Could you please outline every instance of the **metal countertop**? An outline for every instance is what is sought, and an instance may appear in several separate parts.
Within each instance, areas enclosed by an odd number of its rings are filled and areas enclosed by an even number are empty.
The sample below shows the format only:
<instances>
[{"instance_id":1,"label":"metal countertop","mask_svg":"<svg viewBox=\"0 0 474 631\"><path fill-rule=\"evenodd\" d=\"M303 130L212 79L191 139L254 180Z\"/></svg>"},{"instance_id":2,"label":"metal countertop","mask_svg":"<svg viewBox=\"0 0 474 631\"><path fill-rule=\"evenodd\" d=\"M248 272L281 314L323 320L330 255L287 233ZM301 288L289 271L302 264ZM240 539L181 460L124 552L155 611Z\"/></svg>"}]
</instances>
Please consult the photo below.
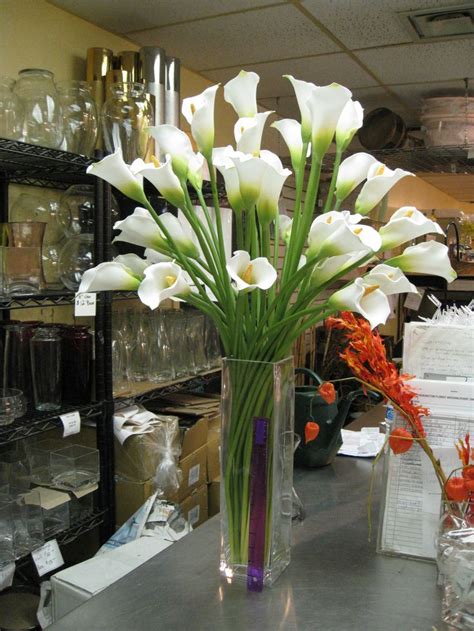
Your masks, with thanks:
<instances>
[{"instance_id":1,"label":"metal countertop","mask_svg":"<svg viewBox=\"0 0 474 631\"><path fill-rule=\"evenodd\" d=\"M436 568L434 564L379 555L375 553L379 492L374 493L373 538L368 543L366 509L371 460L338 457L332 465L319 469L295 470L295 487L306 508L307 516L304 522L294 524L292 558L289 568L281 575L273 588L267 588L261 593L248 593L243 584L226 584L219 576L219 518L215 517L178 542L100 593L48 628L48 631L179 631L183 630L254 631L428 631L444 629L440 621L440 593L436 585Z\"/></svg>"}]
</instances>

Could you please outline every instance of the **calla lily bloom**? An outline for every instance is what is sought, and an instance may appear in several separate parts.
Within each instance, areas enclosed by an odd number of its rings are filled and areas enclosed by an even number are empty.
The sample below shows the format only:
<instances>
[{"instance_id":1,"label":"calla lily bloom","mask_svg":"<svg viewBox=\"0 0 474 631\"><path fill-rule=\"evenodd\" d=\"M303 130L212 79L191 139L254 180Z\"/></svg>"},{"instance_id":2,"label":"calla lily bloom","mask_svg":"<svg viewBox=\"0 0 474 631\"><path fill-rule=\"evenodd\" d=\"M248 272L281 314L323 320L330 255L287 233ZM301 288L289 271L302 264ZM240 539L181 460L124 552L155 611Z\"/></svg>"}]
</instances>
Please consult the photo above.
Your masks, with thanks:
<instances>
[{"instance_id":1,"label":"calla lily bloom","mask_svg":"<svg viewBox=\"0 0 474 631\"><path fill-rule=\"evenodd\" d=\"M278 130L282 136L289 150L293 168L296 172L300 165L301 155L303 149L303 145L301 127L300 123L293 119L281 119L271 124L270 126ZM308 146L307 157L310 155L311 150Z\"/></svg>"},{"instance_id":2,"label":"calla lily bloom","mask_svg":"<svg viewBox=\"0 0 474 631\"><path fill-rule=\"evenodd\" d=\"M232 208L237 212L241 212L245 207L240 192L239 174L231 158L242 154L234 151L232 147L229 145L226 147L214 148L212 158L213 164L220 172L224 179L225 186L228 200Z\"/></svg>"},{"instance_id":3,"label":"calla lily bloom","mask_svg":"<svg viewBox=\"0 0 474 631\"><path fill-rule=\"evenodd\" d=\"M104 180L116 188L128 197L138 202L144 203L148 202L143 190L143 177L137 173L134 167L144 165L143 161L135 161L131 167L124 162L121 149L119 147L114 153L91 165L87 169L87 173L94 175Z\"/></svg>"},{"instance_id":4,"label":"calla lily bloom","mask_svg":"<svg viewBox=\"0 0 474 631\"><path fill-rule=\"evenodd\" d=\"M443 235L444 233L438 223L431 220L426 217L418 210L414 207L402 207L395 212L391 217L388 223L381 227L379 231L382 238L382 245L384 249L392 249L404 243L429 233L435 233Z\"/></svg>"},{"instance_id":5,"label":"calla lily bloom","mask_svg":"<svg viewBox=\"0 0 474 631\"><path fill-rule=\"evenodd\" d=\"M157 160L155 165L154 163L147 164L142 168L138 172L155 186L162 196L174 206L181 209L185 204L185 197L179 179L174 172L171 163L171 157L168 153L165 164L160 164Z\"/></svg>"},{"instance_id":6,"label":"calla lily bloom","mask_svg":"<svg viewBox=\"0 0 474 631\"><path fill-rule=\"evenodd\" d=\"M399 168L392 170L381 164L374 164L369 169L367 179L359 194L355 203L355 212L365 215L369 213L382 199L396 183L405 177L414 175L411 173Z\"/></svg>"},{"instance_id":7,"label":"calla lily bloom","mask_svg":"<svg viewBox=\"0 0 474 631\"><path fill-rule=\"evenodd\" d=\"M160 215L160 219L164 227L181 252L190 257L195 258L199 257L199 250L194 242L194 232L182 224L176 216L168 212L166 212Z\"/></svg>"},{"instance_id":8,"label":"calla lily bloom","mask_svg":"<svg viewBox=\"0 0 474 631\"><path fill-rule=\"evenodd\" d=\"M138 289L138 295L142 303L148 306L152 309L156 309L163 301L169 298L174 299L185 296L190 292L190 287L185 277L183 270L174 262L164 262L151 265L145 271L145 277Z\"/></svg>"},{"instance_id":9,"label":"calla lily bloom","mask_svg":"<svg viewBox=\"0 0 474 631\"><path fill-rule=\"evenodd\" d=\"M261 159L267 164L267 168L264 170L261 181L261 187L260 194L257 201L257 211L259 219L262 224L269 224L277 216L279 209L278 204L283 186L285 181L292 172L288 169L283 168L281 161L276 155L268 151L261 151Z\"/></svg>"},{"instance_id":10,"label":"calla lily bloom","mask_svg":"<svg viewBox=\"0 0 474 631\"><path fill-rule=\"evenodd\" d=\"M205 156L210 157L214 142L214 107L216 92L220 85L215 85L204 90L201 94L184 99L182 105L182 113L191 127L191 131L200 152Z\"/></svg>"},{"instance_id":11,"label":"calla lily bloom","mask_svg":"<svg viewBox=\"0 0 474 631\"><path fill-rule=\"evenodd\" d=\"M409 281L400 269L384 264L379 264L372 269L364 278L365 283L377 283L385 295L389 295L403 293L418 293L417 288L411 283Z\"/></svg>"},{"instance_id":12,"label":"calla lily bloom","mask_svg":"<svg viewBox=\"0 0 474 631\"><path fill-rule=\"evenodd\" d=\"M237 250L226 266L230 277L234 281L237 291L249 292L258 288L264 290L269 289L275 282L277 278L277 272L264 256L251 260L248 251Z\"/></svg>"},{"instance_id":13,"label":"calla lily bloom","mask_svg":"<svg viewBox=\"0 0 474 631\"><path fill-rule=\"evenodd\" d=\"M351 230L360 240L365 247L375 252L379 251L381 247L382 243L381 237L377 231L371 227L364 225L360 224L351 226Z\"/></svg>"},{"instance_id":14,"label":"calla lily bloom","mask_svg":"<svg viewBox=\"0 0 474 631\"><path fill-rule=\"evenodd\" d=\"M279 228L282 239L287 246L291 236L292 220L289 216L280 214L279 219Z\"/></svg>"},{"instance_id":15,"label":"calla lily bloom","mask_svg":"<svg viewBox=\"0 0 474 631\"><path fill-rule=\"evenodd\" d=\"M234 135L237 145L237 150L247 154L257 155L260 151L262 136L266 120L270 114L275 113L272 111L265 112L256 114L254 117L248 118L241 118L235 123L234 130Z\"/></svg>"},{"instance_id":16,"label":"calla lily bloom","mask_svg":"<svg viewBox=\"0 0 474 631\"><path fill-rule=\"evenodd\" d=\"M350 99L352 95L351 91L336 83L327 86L319 87L315 87L312 91L311 95L307 102L307 106L310 112L312 129L311 135L312 151L321 157L326 153L333 139L335 133L339 118L346 104Z\"/></svg>"},{"instance_id":17,"label":"calla lily bloom","mask_svg":"<svg viewBox=\"0 0 474 631\"><path fill-rule=\"evenodd\" d=\"M346 158L340 165L336 182L336 198L341 202L348 197L351 193L361 182L367 178L369 168L376 163L381 167L381 163L368 153L360 152Z\"/></svg>"},{"instance_id":18,"label":"calla lily bloom","mask_svg":"<svg viewBox=\"0 0 474 631\"><path fill-rule=\"evenodd\" d=\"M405 272L415 272L428 274L442 277L448 282L453 281L457 276L455 271L452 267L449 258L447 246L436 241L429 241L413 246L407 247L401 255L387 260L385 264L396 267Z\"/></svg>"},{"instance_id":19,"label":"calla lily bloom","mask_svg":"<svg viewBox=\"0 0 474 631\"><path fill-rule=\"evenodd\" d=\"M150 265L150 261L146 260L146 254L144 259L135 254L131 253L119 255L113 258L113 262L119 263L127 268L133 272L133 274L139 278L143 278L144 272L146 268Z\"/></svg>"},{"instance_id":20,"label":"calla lily bloom","mask_svg":"<svg viewBox=\"0 0 474 631\"><path fill-rule=\"evenodd\" d=\"M339 117L336 128L336 146L341 151L345 151L351 142L357 130L361 128L363 123L363 109L360 102L351 100L347 101Z\"/></svg>"},{"instance_id":21,"label":"calla lily bloom","mask_svg":"<svg viewBox=\"0 0 474 631\"><path fill-rule=\"evenodd\" d=\"M314 83L304 81L296 79L291 75L282 75L290 81L293 87L300 111L301 115L301 127L302 141L307 142L311 141L312 123L312 118L308 103L314 89L316 87Z\"/></svg>"},{"instance_id":22,"label":"calla lily bloom","mask_svg":"<svg viewBox=\"0 0 474 631\"><path fill-rule=\"evenodd\" d=\"M377 252L381 245L381 239L377 232L368 226L358 225L362 216L355 214L353 215L347 211L331 211L317 217L312 224L308 236L308 249L307 254L309 258L315 258L332 257L362 250Z\"/></svg>"},{"instance_id":23,"label":"calla lily bloom","mask_svg":"<svg viewBox=\"0 0 474 631\"><path fill-rule=\"evenodd\" d=\"M89 292L108 291L118 290L131 291L138 289L143 275L137 276L130 267L124 265L117 261L111 261L102 263L95 267L87 270L84 273L77 293Z\"/></svg>"},{"instance_id":24,"label":"calla lily bloom","mask_svg":"<svg viewBox=\"0 0 474 631\"><path fill-rule=\"evenodd\" d=\"M170 155L174 172L178 177L183 179L187 178L190 159L194 153L191 142L186 133L172 125L166 124L153 127L149 127L147 131L157 142L162 154Z\"/></svg>"},{"instance_id":25,"label":"calla lily bloom","mask_svg":"<svg viewBox=\"0 0 474 631\"><path fill-rule=\"evenodd\" d=\"M334 293L329 299L329 305L342 311L351 311L360 314L368 320L372 328L385 323L391 311L390 305L387 297L377 283L366 282L361 278L357 278L353 283Z\"/></svg>"},{"instance_id":26,"label":"calla lily bloom","mask_svg":"<svg viewBox=\"0 0 474 631\"><path fill-rule=\"evenodd\" d=\"M345 270L351 267L356 263L364 258L367 254L367 250L361 250L359 251L326 258L317 263L312 272L311 279L312 285L318 287L326 283Z\"/></svg>"},{"instance_id":27,"label":"calla lily bloom","mask_svg":"<svg viewBox=\"0 0 474 631\"><path fill-rule=\"evenodd\" d=\"M255 205L260 195L261 189L261 183L264 172L268 166L266 162L259 158L240 153L237 157L230 157L237 170L239 181L240 194L245 208L250 208Z\"/></svg>"},{"instance_id":28,"label":"calla lily bloom","mask_svg":"<svg viewBox=\"0 0 474 631\"><path fill-rule=\"evenodd\" d=\"M172 260L172 258L156 250L150 248L146 248L144 254L146 260L148 265L161 262L167 262Z\"/></svg>"},{"instance_id":29,"label":"calla lily bloom","mask_svg":"<svg viewBox=\"0 0 474 631\"><path fill-rule=\"evenodd\" d=\"M209 179L209 174L207 164L204 155L198 152L191 155L188 160L188 171L187 176L190 183L197 190L202 190L203 179Z\"/></svg>"},{"instance_id":30,"label":"calla lily bloom","mask_svg":"<svg viewBox=\"0 0 474 631\"><path fill-rule=\"evenodd\" d=\"M115 237L114 241L121 241L147 248L159 249L166 248L166 244L159 228L155 221L147 209L138 207L134 211L134 212L123 220L119 221L114 224L114 230L121 230L121 234Z\"/></svg>"},{"instance_id":31,"label":"calla lily bloom","mask_svg":"<svg viewBox=\"0 0 474 631\"><path fill-rule=\"evenodd\" d=\"M257 116L257 105L256 94L257 86L260 80L259 75L254 72L248 72L241 70L237 76L224 85L224 98L226 102L230 103L240 118L245 118Z\"/></svg>"}]
</instances>

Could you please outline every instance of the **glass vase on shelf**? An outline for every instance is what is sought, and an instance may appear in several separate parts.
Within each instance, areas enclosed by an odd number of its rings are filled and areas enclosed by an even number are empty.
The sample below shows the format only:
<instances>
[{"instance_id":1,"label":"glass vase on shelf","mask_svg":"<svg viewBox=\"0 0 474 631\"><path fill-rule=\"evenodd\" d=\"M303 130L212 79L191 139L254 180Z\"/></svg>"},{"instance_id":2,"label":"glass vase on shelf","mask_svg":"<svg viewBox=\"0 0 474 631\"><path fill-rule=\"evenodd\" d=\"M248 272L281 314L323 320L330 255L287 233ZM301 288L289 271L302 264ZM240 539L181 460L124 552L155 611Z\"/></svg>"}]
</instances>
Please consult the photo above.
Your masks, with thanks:
<instances>
[{"instance_id":1,"label":"glass vase on shelf","mask_svg":"<svg viewBox=\"0 0 474 631\"><path fill-rule=\"evenodd\" d=\"M129 163L133 162L136 158L150 159L153 144L151 138L146 131L149 126L153 124L153 110L145 92L145 85L138 83L114 83L109 90L109 94L102 111L102 129L106 150L112 153L121 148L124 160Z\"/></svg>"},{"instance_id":2,"label":"glass vase on shelf","mask_svg":"<svg viewBox=\"0 0 474 631\"><path fill-rule=\"evenodd\" d=\"M14 79L8 77L0 76L0 137L15 140L21 139L23 119L23 108L20 100L13 90L15 83Z\"/></svg>"},{"instance_id":3,"label":"glass vase on shelf","mask_svg":"<svg viewBox=\"0 0 474 631\"><path fill-rule=\"evenodd\" d=\"M20 295L40 293L44 287L44 278L42 264L42 249L46 223L42 222L29 221L27 222L9 222L5 224L5 235L3 251L3 292L8 295Z\"/></svg>"},{"instance_id":4,"label":"glass vase on shelf","mask_svg":"<svg viewBox=\"0 0 474 631\"><path fill-rule=\"evenodd\" d=\"M90 217L92 219L95 214L95 195L94 186L83 184L76 184L69 187L60 198L60 210L58 214L58 220L67 236L70 237L84 232L84 218ZM111 209L110 211L112 224L118 219L119 213L119 209L117 201L115 197L111 194Z\"/></svg>"},{"instance_id":5,"label":"glass vase on shelf","mask_svg":"<svg viewBox=\"0 0 474 631\"><path fill-rule=\"evenodd\" d=\"M292 514L293 445L294 439L294 376L293 357L276 362L245 361L223 358L222 370L221 491L221 573L229 580L245 580L250 589L260 590L263 585L271 586L290 562L290 542Z\"/></svg>"},{"instance_id":6,"label":"glass vase on shelf","mask_svg":"<svg viewBox=\"0 0 474 631\"><path fill-rule=\"evenodd\" d=\"M92 96L90 85L84 81L62 81L57 84L59 95L59 99L63 113L64 139L62 147L66 151L91 157L96 144L98 133L98 116L96 104Z\"/></svg>"},{"instance_id":7,"label":"glass vase on shelf","mask_svg":"<svg viewBox=\"0 0 474 631\"><path fill-rule=\"evenodd\" d=\"M60 409L62 400L61 395L61 378L62 374L61 367L61 337L59 329L54 327L44 327L38 326L30 340L30 352L31 360L35 409L39 411L54 411Z\"/></svg>"},{"instance_id":8,"label":"glass vase on shelf","mask_svg":"<svg viewBox=\"0 0 474 631\"><path fill-rule=\"evenodd\" d=\"M23 120L21 140L28 143L56 149L60 147L64 137L62 113L53 73L44 69L24 69L19 72L19 76L15 86L15 92L22 102L23 110Z\"/></svg>"}]
</instances>

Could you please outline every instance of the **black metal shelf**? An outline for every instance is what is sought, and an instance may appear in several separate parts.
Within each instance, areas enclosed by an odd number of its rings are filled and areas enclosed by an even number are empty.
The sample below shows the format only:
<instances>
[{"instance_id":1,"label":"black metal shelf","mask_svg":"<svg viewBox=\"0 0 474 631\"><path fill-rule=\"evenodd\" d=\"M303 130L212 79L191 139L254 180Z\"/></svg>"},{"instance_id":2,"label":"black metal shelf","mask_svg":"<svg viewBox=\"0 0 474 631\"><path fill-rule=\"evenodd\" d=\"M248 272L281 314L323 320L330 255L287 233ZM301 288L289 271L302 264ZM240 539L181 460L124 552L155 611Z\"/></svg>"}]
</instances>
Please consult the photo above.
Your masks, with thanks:
<instances>
[{"instance_id":1,"label":"black metal shelf","mask_svg":"<svg viewBox=\"0 0 474 631\"><path fill-rule=\"evenodd\" d=\"M93 181L91 176L86 174L86 168L97 160L92 158L55 149L30 144L18 141L0 138L0 169L8 174L8 180L14 183L61 188L66 188L73 183L89 183Z\"/></svg>"},{"instance_id":2,"label":"black metal shelf","mask_svg":"<svg viewBox=\"0 0 474 631\"><path fill-rule=\"evenodd\" d=\"M370 150L369 153L392 169L401 168L416 173L474 174L474 146L451 146L425 147L418 147L402 149ZM334 163L335 154L326 154L323 163L323 171L331 171ZM471 151L471 157L468 156Z\"/></svg>"},{"instance_id":3,"label":"black metal shelf","mask_svg":"<svg viewBox=\"0 0 474 631\"><path fill-rule=\"evenodd\" d=\"M104 403L92 403L87 405L65 406L53 414L40 412L32 414L28 413L21 418L15 420L12 424L4 426L0 426L0 446L51 430L61 425L60 415L75 411L79 412L82 419L90 419L103 416L104 412Z\"/></svg>"},{"instance_id":4,"label":"black metal shelf","mask_svg":"<svg viewBox=\"0 0 474 631\"><path fill-rule=\"evenodd\" d=\"M59 290L49 291L39 294L33 294L13 296L0 296L0 309L16 309L37 307L70 305L74 302L75 294L66 289L63 291Z\"/></svg>"},{"instance_id":5,"label":"black metal shelf","mask_svg":"<svg viewBox=\"0 0 474 631\"><path fill-rule=\"evenodd\" d=\"M174 393L195 390L204 387L216 379L220 376L220 369L214 369L202 373L170 382L165 382L162 384L158 384L152 388L143 392L129 393L114 397L115 403L126 405L126 404L139 403L144 404L149 401Z\"/></svg>"}]
</instances>

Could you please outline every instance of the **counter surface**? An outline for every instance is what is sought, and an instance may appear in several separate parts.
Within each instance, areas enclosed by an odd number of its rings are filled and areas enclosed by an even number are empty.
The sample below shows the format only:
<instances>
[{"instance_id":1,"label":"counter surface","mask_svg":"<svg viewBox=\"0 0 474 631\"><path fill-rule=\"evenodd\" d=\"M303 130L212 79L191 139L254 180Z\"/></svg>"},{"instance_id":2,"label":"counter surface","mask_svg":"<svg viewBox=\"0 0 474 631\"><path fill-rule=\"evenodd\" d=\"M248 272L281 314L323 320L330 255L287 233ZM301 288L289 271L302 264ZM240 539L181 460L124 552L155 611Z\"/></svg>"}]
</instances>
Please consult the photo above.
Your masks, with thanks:
<instances>
[{"instance_id":1,"label":"counter surface","mask_svg":"<svg viewBox=\"0 0 474 631\"><path fill-rule=\"evenodd\" d=\"M379 555L374 552L378 515L374 509L374 533L372 542L368 543L366 509L371 460L338 457L333 465L321 469L295 470L295 487L308 511L305 521L294 525L291 564L272 588L265 589L263 593L248 593L242 584L228 585L220 579L218 571L219 539L219 518L215 517L172 546L70 613L48 629L52 631L157 631L161 630L276 631L429 631L443 628L440 622L440 593L436 585L436 569L434 564ZM376 490L373 504L376 510L379 496Z\"/></svg>"}]
</instances>

